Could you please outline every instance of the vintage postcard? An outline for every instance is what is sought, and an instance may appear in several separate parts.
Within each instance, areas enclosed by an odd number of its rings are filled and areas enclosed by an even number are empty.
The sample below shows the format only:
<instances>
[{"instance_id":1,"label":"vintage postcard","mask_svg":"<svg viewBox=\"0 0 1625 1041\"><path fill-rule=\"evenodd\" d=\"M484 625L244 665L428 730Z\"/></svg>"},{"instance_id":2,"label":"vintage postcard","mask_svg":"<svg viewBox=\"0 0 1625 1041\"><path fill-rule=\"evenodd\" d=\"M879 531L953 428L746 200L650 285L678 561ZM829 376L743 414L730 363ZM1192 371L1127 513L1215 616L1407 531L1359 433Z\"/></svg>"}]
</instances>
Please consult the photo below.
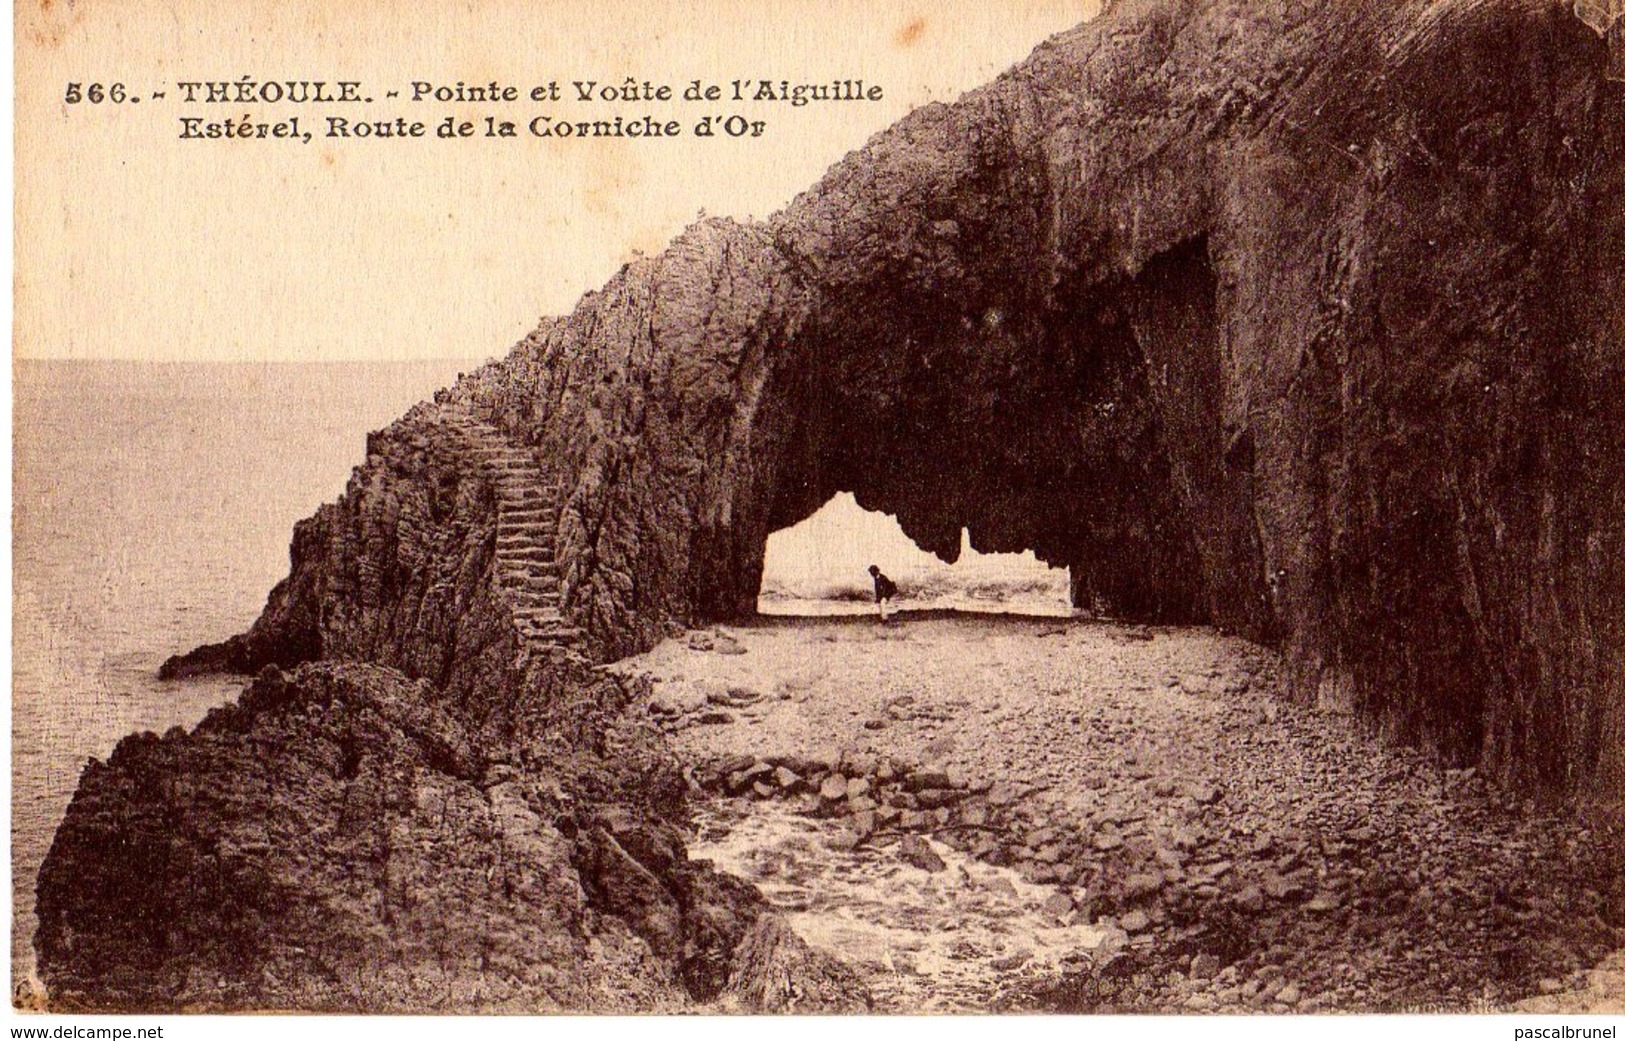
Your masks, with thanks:
<instances>
[{"instance_id":1,"label":"vintage postcard","mask_svg":"<svg viewBox=\"0 0 1625 1041\"><path fill-rule=\"evenodd\" d=\"M1013 3L699 0L675 4L26 0L15 7L11 820L12 1012L546 1014L1544 1014L1625 1012L1625 102L1622 0L1023 0Z\"/></svg>"}]
</instances>

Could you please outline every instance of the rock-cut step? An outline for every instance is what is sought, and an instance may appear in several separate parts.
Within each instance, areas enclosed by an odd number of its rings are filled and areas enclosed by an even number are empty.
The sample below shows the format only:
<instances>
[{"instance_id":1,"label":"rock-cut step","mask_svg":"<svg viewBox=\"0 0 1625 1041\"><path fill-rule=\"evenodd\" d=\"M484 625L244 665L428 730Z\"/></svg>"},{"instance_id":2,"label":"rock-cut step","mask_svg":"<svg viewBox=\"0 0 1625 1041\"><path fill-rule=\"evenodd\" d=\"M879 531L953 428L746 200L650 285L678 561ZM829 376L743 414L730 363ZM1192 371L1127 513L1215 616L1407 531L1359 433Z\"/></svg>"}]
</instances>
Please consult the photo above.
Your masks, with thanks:
<instances>
[{"instance_id":1,"label":"rock-cut step","mask_svg":"<svg viewBox=\"0 0 1625 1041\"><path fill-rule=\"evenodd\" d=\"M497 537L497 549L522 549L534 546L549 547L553 538L552 529L536 530L513 530L504 528L499 525Z\"/></svg>"},{"instance_id":2,"label":"rock-cut step","mask_svg":"<svg viewBox=\"0 0 1625 1041\"><path fill-rule=\"evenodd\" d=\"M517 517L505 511L499 519L499 532L504 535L534 534L551 536L556 525L548 520L540 519L540 515L528 515Z\"/></svg>"},{"instance_id":3,"label":"rock-cut step","mask_svg":"<svg viewBox=\"0 0 1625 1041\"><path fill-rule=\"evenodd\" d=\"M498 536L532 535L539 536L551 541L557 530L557 515L531 514L513 515L504 510L498 521Z\"/></svg>"},{"instance_id":4,"label":"rock-cut step","mask_svg":"<svg viewBox=\"0 0 1625 1041\"><path fill-rule=\"evenodd\" d=\"M500 571L499 578L502 584L511 588L529 588L542 592L556 593L560 582L560 576L557 570L531 570L527 568L508 566L499 562Z\"/></svg>"},{"instance_id":5,"label":"rock-cut step","mask_svg":"<svg viewBox=\"0 0 1625 1041\"><path fill-rule=\"evenodd\" d=\"M496 554L498 565L508 569L518 571L549 571L556 563L551 546L544 543L527 542L522 544L498 545Z\"/></svg>"},{"instance_id":6,"label":"rock-cut step","mask_svg":"<svg viewBox=\"0 0 1625 1041\"><path fill-rule=\"evenodd\" d=\"M572 625L556 611L549 610L545 613L532 617L521 615L516 616L516 626L522 630L532 633L573 634L579 632L578 628Z\"/></svg>"},{"instance_id":7,"label":"rock-cut step","mask_svg":"<svg viewBox=\"0 0 1625 1041\"><path fill-rule=\"evenodd\" d=\"M516 578L559 578L561 571L556 562L549 557L517 557L511 554L499 553L496 561L500 574ZM544 548L538 552L547 553L551 551Z\"/></svg>"},{"instance_id":8,"label":"rock-cut step","mask_svg":"<svg viewBox=\"0 0 1625 1041\"><path fill-rule=\"evenodd\" d=\"M509 611L516 631L525 645L548 646L574 643L584 635L561 610L560 568L554 553L559 513L553 498L555 484L529 451L510 442L501 431L461 408L451 407L442 416L443 424L456 432L474 466L491 482L497 502L497 525L493 581L498 595Z\"/></svg>"},{"instance_id":9,"label":"rock-cut step","mask_svg":"<svg viewBox=\"0 0 1625 1041\"><path fill-rule=\"evenodd\" d=\"M550 599L556 601L559 595L559 587L556 581L546 578L532 578L525 576L511 579L505 578L500 585L501 591L508 596L510 602L522 599L527 600Z\"/></svg>"},{"instance_id":10,"label":"rock-cut step","mask_svg":"<svg viewBox=\"0 0 1625 1041\"><path fill-rule=\"evenodd\" d=\"M502 592L516 594L521 592L555 596L559 594L560 580L556 574L535 575L530 573L502 568L497 577L498 586Z\"/></svg>"}]
</instances>

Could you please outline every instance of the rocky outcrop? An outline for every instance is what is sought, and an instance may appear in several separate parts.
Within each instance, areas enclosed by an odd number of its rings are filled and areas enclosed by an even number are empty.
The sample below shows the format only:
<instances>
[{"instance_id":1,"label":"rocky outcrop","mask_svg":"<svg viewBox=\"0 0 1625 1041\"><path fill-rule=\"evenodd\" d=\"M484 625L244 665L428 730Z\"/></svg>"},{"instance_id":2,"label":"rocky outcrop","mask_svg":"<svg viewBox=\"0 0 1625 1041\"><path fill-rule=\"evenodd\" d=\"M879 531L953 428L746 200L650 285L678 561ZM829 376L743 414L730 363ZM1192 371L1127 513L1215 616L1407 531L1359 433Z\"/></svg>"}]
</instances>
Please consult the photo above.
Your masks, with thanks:
<instances>
[{"instance_id":1,"label":"rocky outcrop","mask_svg":"<svg viewBox=\"0 0 1625 1041\"><path fill-rule=\"evenodd\" d=\"M235 705L215 711L191 733L131 736L103 763L89 765L41 874L38 945L54 1010L184 1011L288 1009L367 1012L609 1010L671 1011L760 984L755 966L734 957L744 937L765 922L755 890L687 859L675 820L675 777L576 775L553 759L485 750L460 720L436 706L429 686L378 666L311 664L288 675L270 667ZM779 959L812 958L781 936ZM841 998L861 1000L861 985Z\"/></svg>"},{"instance_id":2,"label":"rocky outcrop","mask_svg":"<svg viewBox=\"0 0 1625 1041\"><path fill-rule=\"evenodd\" d=\"M1563 2L1249 4L1212 2L1122 2L959 103L918 109L765 223L700 222L659 256L640 260L460 388L559 465L566 479L559 552L570 610L607 655L646 646L673 619L695 624L751 611L766 537L848 488L863 506L893 512L919 545L952 560L965 527L979 550L1027 549L1072 571L1075 597L1129 617L1209 621L1286 649L1300 698L1360 712L1396 736L1429 742L1456 763L1478 760L1506 782L1609 801L1625 790L1621 479L1625 228L1621 87L1607 78L1608 44Z\"/></svg>"},{"instance_id":3,"label":"rocky outcrop","mask_svg":"<svg viewBox=\"0 0 1625 1041\"><path fill-rule=\"evenodd\" d=\"M738 948L731 997L745 1007L772 1014L811 1012L823 1014L856 1014L871 1010L862 981L855 972L827 954L810 949L798 939L780 917L764 916L743 939Z\"/></svg>"},{"instance_id":4,"label":"rocky outcrop","mask_svg":"<svg viewBox=\"0 0 1625 1041\"><path fill-rule=\"evenodd\" d=\"M1542 1L1319 5L1120 2L960 103L918 109L765 223L702 222L538 330L507 358L463 380L443 404L474 408L545 461L558 482L556 548L562 607L597 660L637 651L678 625L740 616L754 610L766 537L849 488L863 505L894 513L919 545L952 560L965 527L979 550L1029 549L1072 572L1075 599L1136 618L1212 622L1287 649L1300 697L1362 712L1389 731L1547 792L1607 797L1625 789L1624 479L1611 461L1625 442L1620 271L1625 269L1621 87L1607 78L1610 45L1566 4ZM203 660L243 666L329 653L317 587L296 567L255 630Z\"/></svg>"},{"instance_id":5,"label":"rocky outcrop","mask_svg":"<svg viewBox=\"0 0 1625 1041\"><path fill-rule=\"evenodd\" d=\"M840 489L895 515L919 545L952 560L966 527L979 550L1024 549L1072 570L1074 597L1138 619L1211 622L1285 649L1300 698L1359 711L1378 725L1533 790L1617 802L1625 788L1625 391L1625 91L1608 79L1609 43L1557 0L1305 4L1132 0L1051 41L985 89L911 113L766 222L702 221L492 363L374 437L344 497L296 529L291 571L249 633L170 662L166 673L304 663L377 663L416 683L403 693L491 762L544 763L583 807L643 806L667 820L669 757L624 722L629 688L595 668L681 627L753 612L767 534L803 519ZM347 952L325 986L232 983L274 952L238 922L206 917L223 863L175 824L210 795L183 778L208 775L207 751L235 764L290 712L256 700L190 738L134 743L88 774L40 883L42 972L64 1000L113 1005L149 974L192 1004L212 972L241 1000L335 1008L341 991L365 996L397 910L369 880L365 905L327 946ZM634 841L578 812L570 859L586 901L637 938L658 978L682 978L696 923L676 846ZM147 842L146 867L168 890L121 897L106 850ZM316 873L283 891L280 907L317 906L352 882ZM366 737L417 771L428 747L388 731ZM519 975L520 1001L570 1003L574 992ZM288 771L316 771L320 749L290 736ZM504 813L487 798L479 855L490 855ZM355 813L393 828L401 805L378 797ZM524 819L515 825L538 858L558 846ZM252 801L218 818L253 822L281 811ZM278 917L264 935L296 935L305 925ZM727 978L716 954L697 993ZM144 923L197 922L176 936ZM757 965L811 964L755 952Z\"/></svg>"},{"instance_id":6,"label":"rocky outcrop","mask_svg":"<svg viewBox=\"0 0 1625 1041\"><path fill-rule=\"evenodd\" d=\"M658 733L622 712L642 695L635 682L598 672L559 609L552 486L535 457L462 408L424 405L374 438L344 497L298 527L291 571L250 633L170 661L165 672L176 677L205 667L266 668L238 705L215 711L194 731L126 738L107 762L90 764L39 877L39 962L53 1010L672 1011L715 999L750 1012L756 968L736 963L735 950L764 913L757 891L686 859L684 781ZM786 938L779 958L818 967Z\"/></svg>"}]
</instances>

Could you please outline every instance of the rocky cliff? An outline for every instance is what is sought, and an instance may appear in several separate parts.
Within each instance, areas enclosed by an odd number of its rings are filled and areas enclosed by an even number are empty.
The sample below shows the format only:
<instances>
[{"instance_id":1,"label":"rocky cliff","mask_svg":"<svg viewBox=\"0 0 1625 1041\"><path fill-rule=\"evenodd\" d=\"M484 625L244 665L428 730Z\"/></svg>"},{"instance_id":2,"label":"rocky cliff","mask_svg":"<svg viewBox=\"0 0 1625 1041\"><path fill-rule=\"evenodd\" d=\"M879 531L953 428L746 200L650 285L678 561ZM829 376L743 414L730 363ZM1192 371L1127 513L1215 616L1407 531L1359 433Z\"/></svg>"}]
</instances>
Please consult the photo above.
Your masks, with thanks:
<instances>
[{"instance_id":1,"label":"rocky cliff","mask_svg":"<svg viewBox=\"0 0 1625 1041\"><path fill-rule=\"evenodd\" d=\"M748 614L758 587L765 538L848 488L864 506L894 513L918 544L952 560L965 527L979 550L1023 550L1072 569L1075 596L1136 618L1209 621L1286 649L1301 697L1360 713L1388 731L1546 792L1616 801L1625 787L1622 489L1625 226L1622 104L1597 10L1542 0L1457 0L1445 4L1123 2L957 104L916 110L764 224L699 223L659 256L639 261L463 388L570 475L561 551L572 610L607 655L645 646L667 621Z\"/></svg>"},{"instance_id":2,"label":"rocky cliff","mask_svg":"<svg viewBox=\"0 0 1625 1041\"><path fill-rule=\"evenodd\" d=\"M438 708L430 686L379 667L309 665L288 676L270 667L235 706L214 711L193 733L127 738L106 763L89 766L42 875L38 946L55 1009L425 1011L580 1009L614 1003L629 1009L679 1008L684 969L714 993L725 982L728 954L757 917L738 884L681 860L681 841L654 808L634 812L625 800L578 808L568 774L527 761L491 760L462 721ZM628 892L641 898L637 913L621 918ZM708 961L722 967L722 979L704 981Z\"/></svg>"},{"instance_id":3,"label":"rocky cliff","mask_svg":"<svg viewBox=\"0 0 1625 1041\"><path fill-rule=\"evenodd\" d=\"M1285 649L1300 698L1360 712L1376 726L1540 791L1607 804L1625 792L1625 430L1625 88L1609 79L1609 35L1554 0L1304 4L1149 0L1120 3L959 102L914 111L766 222L703 221L457 386L375 438L345 497L297 529L291 571L249 633L174 661L168 671L319 661L294 675L299 705L346 678L341 662L389 666L402 699L452 726L490 762L544 763L582 806L638 804L681 815L658 796L671 765L654 743L618 742L628 691L593 666L647 646L675 627L753 611L766 539L842 490L897 517L918 544L952 560L965 527L979 550L1025 549L1072 570L1075 597L1130 617L1213 623ZM251 735L293 717L260 697L196 735L130 745L87 775L41 880L41 964L51 985L95 1003L155 965L192 1002L203 984L180 978L191 938L161 935L108 963L76 938L126 921L194 921L209 934L215 862L177 823L202 796L180 779L258 748ZM621 921L669 975L685 966L691 914L656 921L657 892L642 882L598 893L583 881L583 899ZM388 886L369 883L352 921L374 942L329 941L349 953L332 991L298 983L288 1002L322 1005L396 944ZM167 850L148 869L182 885L133 904L111 886L69 884L137 833ZM387 752L479 810L463 828L506 814L469 773L432 765L422 740L401 732ZM420 827L409 784L363 813L381 829ZM669 894L682 892L682 857L632 855ZM585 881L607 860L592 840L573 839L573 869ZM520 1001L573 1001L521 974ZM273 810L257 803L209 818L255 820ZM290 753L310 770L319 747L299 739ZM328 858L340 832L316 830Z\"/></svg>"},{"instance_id":4,"label":"rocky cliff","mask_svg":"<svg viewBox=\"0 0 1625 1041\"><path fill-rule=\"evenodd\" d=\"M683 836L686 782L657 731L623 710L641 696L635 683L597 671L558 610L547 478L530 454L456 407L421 407L375 437L345 496L297 528L290 573L249 633L172 660L164 670L173 677L209 668L264 669L237 705L212 712L192 733L132 736L86 770L40 875L36 948L53 1010L675 1011L713 1000L750 1011L863 1009L863 986L774 923L754 889L686 859ZM780 990L764 991L763 972L772 972Z\"/></svg>"}]
</instances>

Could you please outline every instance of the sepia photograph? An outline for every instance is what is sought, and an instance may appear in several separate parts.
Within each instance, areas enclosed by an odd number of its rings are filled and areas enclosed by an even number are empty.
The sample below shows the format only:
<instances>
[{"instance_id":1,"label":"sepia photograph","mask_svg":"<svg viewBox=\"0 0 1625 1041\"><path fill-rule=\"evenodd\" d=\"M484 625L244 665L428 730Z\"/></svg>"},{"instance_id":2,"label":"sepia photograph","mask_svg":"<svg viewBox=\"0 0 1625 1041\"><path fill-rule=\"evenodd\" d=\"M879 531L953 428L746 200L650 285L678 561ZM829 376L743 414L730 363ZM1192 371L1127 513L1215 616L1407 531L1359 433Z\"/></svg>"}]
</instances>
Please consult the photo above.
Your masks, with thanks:
<instances>
[{"instance_id":1,"label":"sepia photograph","mask_svg":"<svg viewBox=\"0 0 1625 1041\"><path fill-rule=\"evenodd\" d=\"M949 0L686 0L664 8L599 1L22 0L14 8L10 909L12 1022L259 1013L442 1016L1086 1016L1100 1028L1177 1015L1183 1034L1221 1017L1484 1017L1498 1035L1615 1037L1625 1012L1625 0Z\"/></svg>"}]
</instances>

